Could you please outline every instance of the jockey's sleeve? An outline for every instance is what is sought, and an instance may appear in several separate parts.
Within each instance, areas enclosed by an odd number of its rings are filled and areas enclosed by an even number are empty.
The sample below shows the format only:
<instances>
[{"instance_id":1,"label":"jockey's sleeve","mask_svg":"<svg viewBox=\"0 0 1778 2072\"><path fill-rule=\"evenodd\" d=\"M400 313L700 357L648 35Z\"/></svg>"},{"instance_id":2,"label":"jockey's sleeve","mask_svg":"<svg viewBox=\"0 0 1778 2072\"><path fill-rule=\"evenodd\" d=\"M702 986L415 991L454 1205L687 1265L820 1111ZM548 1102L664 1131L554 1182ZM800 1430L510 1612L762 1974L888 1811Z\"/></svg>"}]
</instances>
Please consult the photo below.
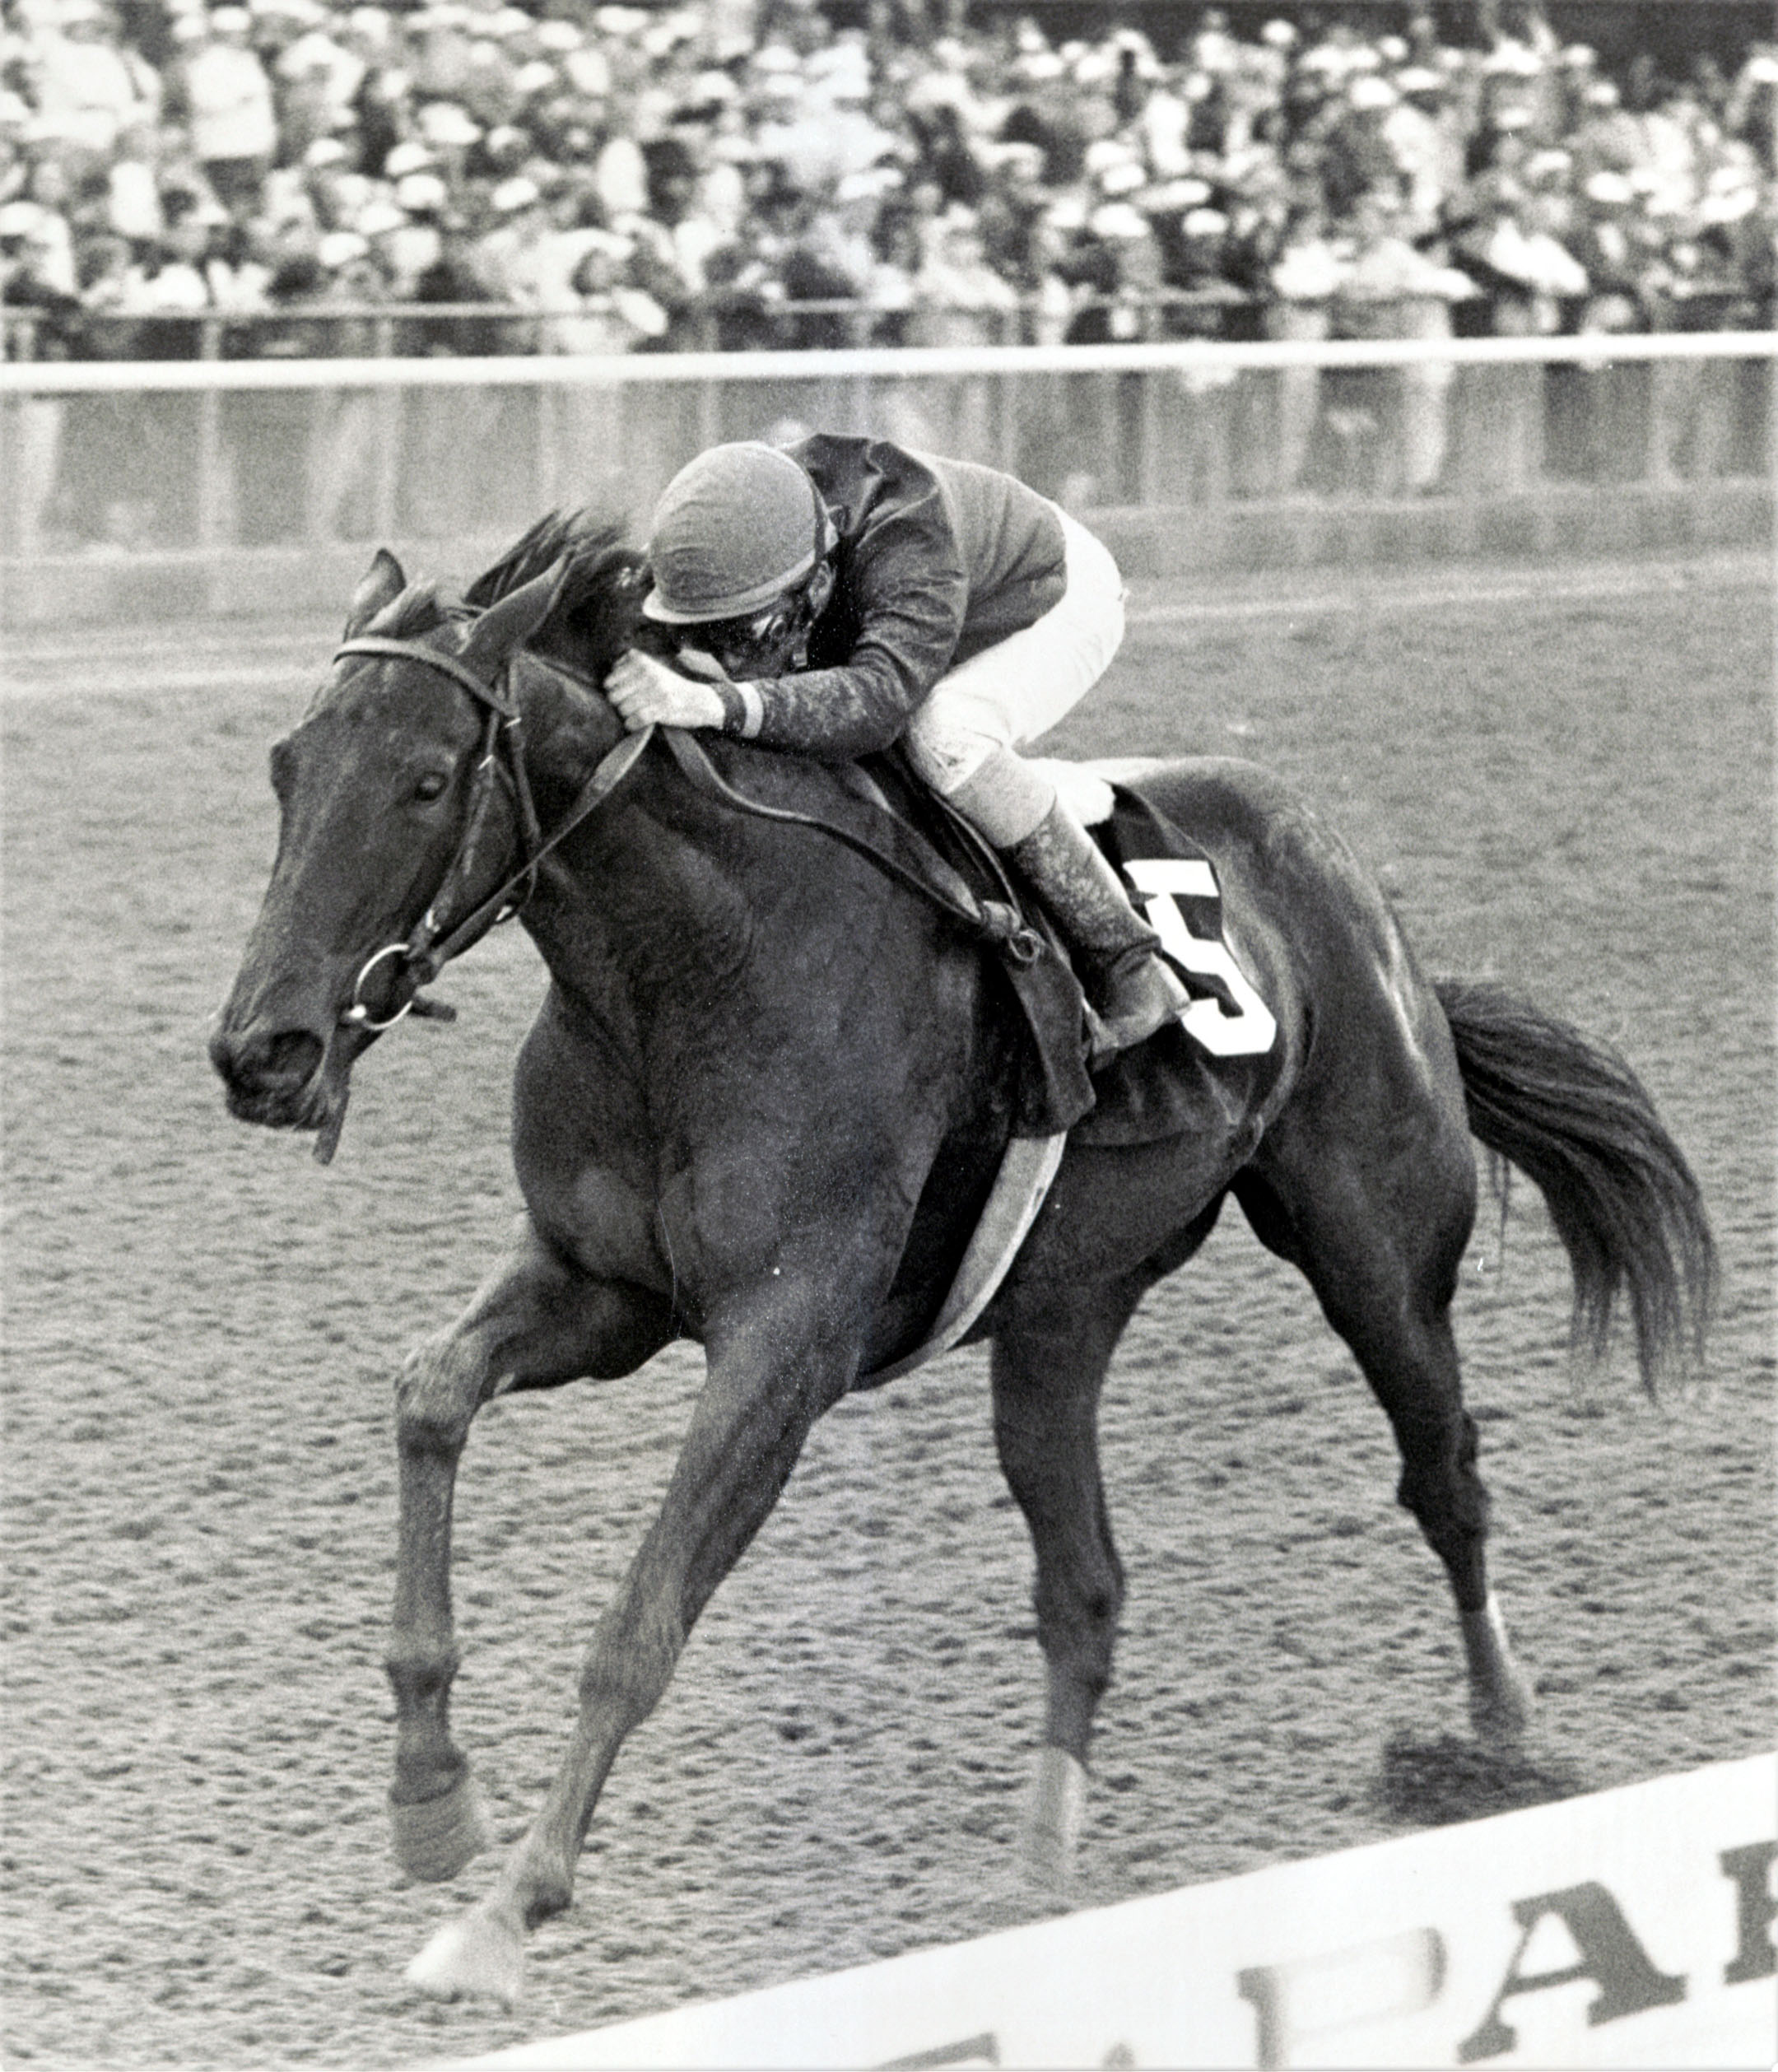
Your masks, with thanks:
<instances>
[{"instance_id":1,"label":"jockey's sleeve","mask_svg":"<svg viewBox=\"0 0 1778 2072\"><path fill-rule=\"evenodd\" d=\"M748 686L747 733L765 746L802 752L827 761L844 761L887 747L901 734L912 715L955 659L970 608L970 589L961 549L936 481L922 468L875 501L854 538L841 535L836 597L822 623L824 630L836 622L846 629L843 659ZM835 642L818 631L812 650L818 662Z\"/></svg>"}]
</instances>

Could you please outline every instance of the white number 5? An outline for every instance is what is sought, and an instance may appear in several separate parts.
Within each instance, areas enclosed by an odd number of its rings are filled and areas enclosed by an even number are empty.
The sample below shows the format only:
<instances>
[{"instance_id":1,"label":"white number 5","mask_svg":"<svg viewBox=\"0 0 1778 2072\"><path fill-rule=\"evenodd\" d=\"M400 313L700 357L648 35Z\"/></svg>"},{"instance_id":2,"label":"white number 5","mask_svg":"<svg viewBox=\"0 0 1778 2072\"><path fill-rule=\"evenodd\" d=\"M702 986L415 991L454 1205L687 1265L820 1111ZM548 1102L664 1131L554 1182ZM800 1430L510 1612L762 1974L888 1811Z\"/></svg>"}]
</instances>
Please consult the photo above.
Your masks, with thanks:
<instances>
[{"instance_id":1,"label":"white number 5","mask_svg":"<svg viewBox=\"0 0 1778 2072\"><path fill-rule=\"evenodd\" d=\"M1237 1003L1238 1013L1230 1016L1216 999L1197 999L1179 1018L1188 1034L1213 1057L1259 1055L1271 1050L1277 1031L1276 1021L1222 940L1199 938L1191 933L1172 895L1216 898L1219 891L1211 866L1199 859L1151 858L1129 860L1124 868L1138 891L1147 895L1146 915L1169 955L1189 972L1222 980Z\"/></svg>"}]
</instances>

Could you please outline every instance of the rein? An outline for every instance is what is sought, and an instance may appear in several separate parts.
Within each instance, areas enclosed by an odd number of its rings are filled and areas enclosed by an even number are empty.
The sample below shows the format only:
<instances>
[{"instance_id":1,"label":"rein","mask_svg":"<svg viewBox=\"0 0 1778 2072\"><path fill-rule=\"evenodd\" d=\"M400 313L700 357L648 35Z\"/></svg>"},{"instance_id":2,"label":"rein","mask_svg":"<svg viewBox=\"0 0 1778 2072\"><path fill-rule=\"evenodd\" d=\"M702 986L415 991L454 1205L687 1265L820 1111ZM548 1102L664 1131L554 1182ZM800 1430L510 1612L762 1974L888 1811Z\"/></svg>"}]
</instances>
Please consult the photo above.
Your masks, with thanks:
<instances>
[{"instance_id":1,"label":"rein","mask_svg":"<svg viewBox=\"0 0 1778 2072\"><path fill-rule=\"evenodd\" d=\"M446 964L521 910L534 892L542 861L608 799L635 766L658 732L693 789L724 806L756 818L819 831L854 850L889 878L924 898L1016 965L1030 965L1043 954L1042 939L1023 920L996 862L994 870L1008 900L980 900L959 872L923 842L908 862L851 830L812 815L763 804L735 789L717 771L700 743L688 730L649 726L622 738L596 765L559 825L546 837L538 817L519 738L523 715L505 684L511 661L503 664L499 682L486 681L458 658L417 641L371 636L347 640L335 651L334 660L365 655L416 663L447 677L469 693L488 715L463 836L437 892L409 936L375 950L360 969L341 1023L375 1036L413 1013L423 1018L454 1019L454 1009L420 994ZM455 879L468 875L485 829L496 785L503 779L512 794L519 815L523 860L499 886L454 924L440 920L440 910ZM361 995L372 972L391 959L411 989L393 1013L377 1020ZM552 658L550 664L597 690L589 679Z\"/></svg>"},{"instance_id":2,"label":"rein","mask_svg":"<svg viewBox=\"0 0 1778 2072\"><path fill-rule=\"evenodd\" d=\"M1043 953L1042 939L1023 922L996 859L993 860L995 875L1009 896L1006 901L978 899L962 876L923 843L917 868L900 859L863 836L835 823L791 809L768 806L738 790L723 778L692 732L669 729L662 730L663 742L695 789L734 810L773 822L803 826L829 836L864 857L887 877L938 906L984 942L1000 948L1014 963L1030 964ZM979 844L980 853L992 859L993 852Z\"/></svg>"}]
</instances>

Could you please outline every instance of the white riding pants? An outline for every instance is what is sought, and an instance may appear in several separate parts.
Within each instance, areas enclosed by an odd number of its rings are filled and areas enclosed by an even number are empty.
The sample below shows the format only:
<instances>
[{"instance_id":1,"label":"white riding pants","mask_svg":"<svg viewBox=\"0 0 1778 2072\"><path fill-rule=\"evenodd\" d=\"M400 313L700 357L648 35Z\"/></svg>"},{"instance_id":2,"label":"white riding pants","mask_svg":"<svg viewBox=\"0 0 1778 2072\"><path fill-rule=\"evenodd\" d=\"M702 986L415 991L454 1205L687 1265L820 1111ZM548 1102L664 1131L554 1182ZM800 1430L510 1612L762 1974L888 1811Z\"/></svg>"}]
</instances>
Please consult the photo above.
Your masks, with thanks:
<instances>
[{"instance_id":1,"label":"white riding pants","mask_svg":"<svg viewBox=\"0 0 1778 2072\"><path fill-rule=\"evenodd\" d=\"M1038 738L1059 722L1101 677L1122 644L1125 589L1110 551L1075 519L1058 510L1064 535L1066 585L1063 597L1036 622L970 659L941 677L909 724L904 738L910 761L922 780L958 805L998 846L1020 837L1044 817L1022 793L996 813L997 771L1004 771L1017 791L1025 774L1010 752ZM1008 835L1008 813L1018 825Z\"/></svg>"}]
</instances>

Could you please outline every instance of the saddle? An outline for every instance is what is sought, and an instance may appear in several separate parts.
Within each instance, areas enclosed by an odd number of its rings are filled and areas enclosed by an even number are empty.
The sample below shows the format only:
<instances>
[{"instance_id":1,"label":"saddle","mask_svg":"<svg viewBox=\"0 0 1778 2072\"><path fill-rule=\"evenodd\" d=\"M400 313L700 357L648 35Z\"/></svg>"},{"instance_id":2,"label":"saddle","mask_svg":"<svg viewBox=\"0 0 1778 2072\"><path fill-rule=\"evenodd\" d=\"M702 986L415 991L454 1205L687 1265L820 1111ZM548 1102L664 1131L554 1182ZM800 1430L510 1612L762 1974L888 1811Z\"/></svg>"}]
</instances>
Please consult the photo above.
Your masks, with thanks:
<instances>
[{"instance_id":1,"label":"saddle","mask_svg":"<svg viewBox=\"0 0 1778 2072\"><path fill-rule=\"evenodd\" d=\"M911 773L897 749L854 765L854 783L927 843L982 901L1007 906L1017 926L1041 945L1035 957L1016 951L1018 932L992 961L1024 1026L1013 1110L1015 1135L1045 1138L1068 1132L1077 1143L1110 1145L1155 1142L1200 1129L1208 1101L1222 1114L1232 1096L1203 1045L1187 1032L1202 1003L1209 1025L1240 1017L1246 1008L1212 957L1191 957L1190 943L1221 945L1222 923L1220 887L1208 854L1129 783L1110 784L1110 813L1089 826L1101 849L1140 902L1143 878L1166 883L1172 911L1185 928L1162 929L1162 947L1194 998L1188 1017L1089 1072L1091 1010L1062 934L1041 906L967 821ZM1161 862L1158 874L1141 867Z\"/></svg>"},{"instance_id":2,"label":"saddle","mask_svg":"<svg viewBox=\"0 0 1778 2072\"><path fill-rule=\"evenodd\" d=\"M1017 1050L1012 1127L990 1193L939 1305L912 1346L863 1378L872 1386L910 1373L970 1337L1003 1282L1038 1214L1068 1145L1133 1145L1189 1135L1207 1141L1236 1123L1276 1037L1276 1024L1223 942L1220 887L1209 855L1133 785L1090 780L1110 810L1082 813L1104 853L1138 898L1149 892L1148 916L1193 998L1183 1017L1089 1073L1089 1008L1058 929L1015 882L975 829L910 775L894 752L853 771L849 784L955 872L984 906L1007 907L1017 926L989 960L1024 1027Z\"/></svg>"}]
</instances>

